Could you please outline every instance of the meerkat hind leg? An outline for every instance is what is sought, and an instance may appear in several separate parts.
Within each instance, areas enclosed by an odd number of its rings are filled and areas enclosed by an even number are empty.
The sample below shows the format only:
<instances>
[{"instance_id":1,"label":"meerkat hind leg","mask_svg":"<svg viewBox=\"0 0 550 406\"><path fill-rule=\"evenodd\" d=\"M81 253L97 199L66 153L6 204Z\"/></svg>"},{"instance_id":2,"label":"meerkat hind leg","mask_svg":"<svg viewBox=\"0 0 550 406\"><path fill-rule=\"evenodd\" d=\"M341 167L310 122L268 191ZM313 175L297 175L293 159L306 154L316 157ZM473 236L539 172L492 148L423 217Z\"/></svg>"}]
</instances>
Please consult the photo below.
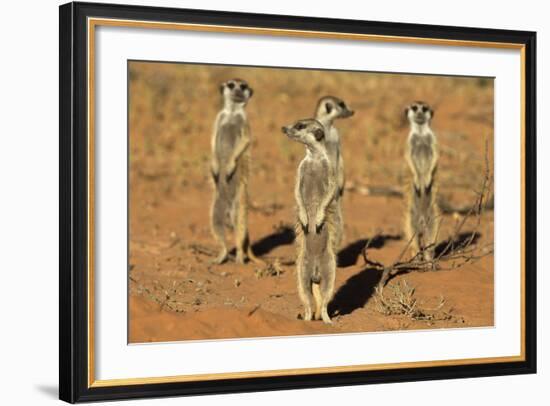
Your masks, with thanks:
<instances>
[{"instance_id":1,"label":"meerkat hind leg","mask_svg":"<svg viewBox=\"0 0 550 406\"><path fill-rule=\"evenodd\" d=\"M328 306L332 298L334 289L335 275L336 270L335 265L329 262L323 265L321 271L321 279L319 287L320 288L321 304L320 302L321 318L325 324L332 324L331 318L328 313Z\"/></svg>"},{"instance_id":2,"label":"meerkat hind leg","mask_svg":"<svg viewBox=\"0 0 550 406\"><path fill-rule=\"evenodd\" d=\"M426 234L426 241L428 246L425 250L425 260L430 261L434 259L435 250L437 242L436 239L437 239L438 229L439 225L436 216L435 211L431 216L430 220L429 220L427 229ZM434 262L432 265L432 270L436 270L436 265Z\"/></svg>"},{"instance_id":3,"label":"meerkat hind leg","mask_svg":"<svg viewBox=\"0 0 550 406\"><path fill-rule=\"evenodd\" d=\"M312 292L315 303L315 310L314 319L316 320L320 320L322 319L321 312L322 299L320 290L320 286L319 283L312 283Z\"/></svg>"},{"instance_id":4,"label":"meerkat hind leg","mask_svg":"<svg viewBox=\"0 0 550 406\"><path fill-rule=\"evenodd\" d=\"M217 194L212 209L212 232L214 237L221 247L220 251L217 257L210 262L216 264L221 264L227 261L228 257L228 251L225 240L226 207L226 206L222 198Z\"/></svg>"},{"instance_id":5,"label":"meerkat hind leg","mask_svg":"<svg viewBox=\"0 0 550 406\"><path fill-rule=\"evenodd\" d=\"M246 258L247 259L258 264L265 264L265 262L255 256L252 250L248 231L247 194L245 188L241 186L233 209L234 217L234 223L237 255L236 256L236 263L244 264Z\"/></svg>"},{"instance_id":6,"label":"meerkat hind leg","mask_svg":"<svg viewBox=\"0 0 550 406\"><path fill-rule=\"evenodd\" d=\"M307 266L306 261L299 259L297 266L298 292L304 308L303 320L308 321L312 321L312 307L314 298L312 292L312 288L311 277L306 267Z\"/></svg>"},{"instance_id":7,"label":"meerkat hind leg","mask_svg":"<svg viewBox=\"0 0 550 406\"><path fill-rule=\"evenodd\" d=\"M247 246L249 243L248 239L247 220L246 193L245 188L241 186L238 191L234 208L235 216L236 262L243 265L245 261L245 255L247 252Z\"/></svg>"}]
</instances>

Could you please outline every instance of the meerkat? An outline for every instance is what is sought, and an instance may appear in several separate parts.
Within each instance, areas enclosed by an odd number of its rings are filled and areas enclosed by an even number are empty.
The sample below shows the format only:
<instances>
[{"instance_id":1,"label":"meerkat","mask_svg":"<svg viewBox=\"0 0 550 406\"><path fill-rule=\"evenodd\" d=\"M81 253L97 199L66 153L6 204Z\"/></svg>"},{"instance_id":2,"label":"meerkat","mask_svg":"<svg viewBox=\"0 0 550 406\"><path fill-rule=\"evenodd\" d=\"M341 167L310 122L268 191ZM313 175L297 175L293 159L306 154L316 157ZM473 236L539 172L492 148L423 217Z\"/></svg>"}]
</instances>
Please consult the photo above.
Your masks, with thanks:
<instances>
[{"instance_id":1,"label":"meerkat","mask_svg":"<svg viewBox=\"0 0 550 406\"><path fill-rule=\"evenodd\" d=\"M431 121L435 113L430 106L424 102L416 101L406 108L405 113L411 126L408 138L405 156L413 176L408 195L408 206L406 214L405 230L414 255L421 250L425 250L424 255L425 259L429 260L433 258L435 240L437 236L439 214L436 199L435 175L439 158L436 135L431 128Z\"/></svg>"},{"instance_id":2,"label":"meerkat","mask_svg":"<svg viewBox=\"0 0 550 406\"><path fill-rule=\"evenodd\" d=\"M322 123L325 129L326 137L325 143L329 159L332 165L337 181L338 193L336 197L336 215L335 219L336 233L334 240L336 249L340 247L343 237L344 224L341 200L344 192L345 180L344 163L340 139L340 134L338 130L334 125L334 119L353 117L354 112L344 101L336 97L330 96L326 96L319 99L315 114L318 121Z\"/></svg>"},{"instance_id":3,"label":"meerkat","mask_svg":"<svg viewBox=\"0 0 550 406\"><path fill-rule=\"evenodd\" d=\"M304 144L306 149L306 155L299 164L294 192L297 206L297 215L298 219L296 228L297 256L297 282L299 295L304 307L303 320L310 321L314 317L322 320L329 325L331 321L328 311L328 305L333 296L336 268L336 256L334 251L335 223L337 184L334 172L328 156L325 140L326 130L320 122L314 119L301 120L290 126L281 129L290 139ZM316 307L313 315L313 306Z\"/></svg>"},{"instance_id":4,"label":"meerkat","mask_svg":"<svg viewBox=\"0 0 550 406\"><path fill-rule=\"evenodd\" d=\"M251 135L245 107L253 94L253 90L244 80L232 79L219 85L224 107L216 116L211 143L212 150L211 171L212 178L214 185L214 197L211 212L211 224L213 235L221 247L219 254L213 263L220 264L228 260L228 251L225 239L225 227L232 228L235 234L236 252L236 262L241 264L245 262L246 257L255 262L261 262L252 252L247 226L248 186Z\"/></svg>"}]
</instances>

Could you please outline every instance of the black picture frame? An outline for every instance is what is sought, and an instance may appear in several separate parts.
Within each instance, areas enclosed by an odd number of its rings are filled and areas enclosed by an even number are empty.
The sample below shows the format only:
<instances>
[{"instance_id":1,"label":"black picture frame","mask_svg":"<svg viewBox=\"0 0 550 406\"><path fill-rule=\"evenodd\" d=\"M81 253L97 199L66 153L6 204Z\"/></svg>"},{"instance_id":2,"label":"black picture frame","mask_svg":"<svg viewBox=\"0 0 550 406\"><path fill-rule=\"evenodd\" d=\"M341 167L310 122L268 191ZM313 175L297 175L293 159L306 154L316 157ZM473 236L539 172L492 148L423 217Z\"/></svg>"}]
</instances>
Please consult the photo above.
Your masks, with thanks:
<instances>
[{"instance_id":1,"label":"black picture frame","mask_svg":"<svg viewBox=\"0 0 550 406\"><path fill-rule=\"evenodd\" d=\"M60 52L59 159L60 209L59 330L59 398L68 402L75 402L185 395L227 393L427 380L536 373L536 36L535 32L333 19L135 6L85 3L70 3L60 6L59 48ZM326 373L300 375L132 385L105 387L90 387L88 383L88 282L86 276L88 262L87 249L88 228L87 155L87 17L97 17L169 22L335 32L519 44L524 45L525 59L525 107L524 114L525 136L524 220L525 234L525 293L525 359L521 361L453 366L421 367L373 371Z\"/></svg>"}]
</instances>

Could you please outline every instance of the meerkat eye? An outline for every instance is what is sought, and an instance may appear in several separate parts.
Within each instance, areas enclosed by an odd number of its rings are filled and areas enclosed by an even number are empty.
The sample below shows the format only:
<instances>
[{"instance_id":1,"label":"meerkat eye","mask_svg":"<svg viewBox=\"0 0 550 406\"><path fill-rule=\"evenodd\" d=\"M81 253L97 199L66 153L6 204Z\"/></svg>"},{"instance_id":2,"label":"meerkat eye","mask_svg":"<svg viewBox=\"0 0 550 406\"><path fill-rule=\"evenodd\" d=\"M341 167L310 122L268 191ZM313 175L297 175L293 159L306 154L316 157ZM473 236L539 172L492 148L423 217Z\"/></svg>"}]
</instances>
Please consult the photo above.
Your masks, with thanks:
<instances>
[{"instance_id":1,"label":"meerkat eye","mask_svg":"<svg viewBox=\"0 0 550 406\"><path fill-rule=\"evenodd\" d=\"M338 103L339 107L343 109L346 109L346 106L344 102L342 101Z\"/></svg>"},{"instance_id":2,"label":"meerkat eye","mask_svg":"<svg viewBox=\"0 0 550 406\"><path fill-rule=\"evenodd\" d=\"M301 123L297 123L294 128L299 131L299 130L303 130L306 126L305 124Z\"/></svg>"},{"instance_id":3,"label":"meerkat eye","mask_svg":"<svg viewBox=\"0 0 550 406\"><path fill-rule=\"evenodd\" d=\"M234 90L235 84L233 82L229 82L227 85L228 88L232 90L233 88Z\"/></svg>"},{"instance_id":4,"label":"meerkat eye","mask_svg":"<svg viewBox=\"0 0 550 406\"><path fill-rule=\"evenodd\" d=\"M419 108L415 105L412 105L414 106L411 106L411 108L415 113L418 109Z\"/></svg>"},{"instance_id":5,"label":"meerkat eye","mask_svg":"<svg viewBox=\"0 0 550 406\"><path fill-rule=\"evenodd\" d=\"M422 108L422 112L426 113L426 112L430 111L429 110L428 106L425 106L425 104Z\"/></svg>"},{"instance_id":6,"label":"meerkat eye","mask_svg":"<svg viewBox=\"0 0 550 406\"><path fill-rule=\"evenodd\" d=\"M243 91L247 89L248 88L247 84L243 83L240 85L240 89Z\"/></svg>"}]
</instances>

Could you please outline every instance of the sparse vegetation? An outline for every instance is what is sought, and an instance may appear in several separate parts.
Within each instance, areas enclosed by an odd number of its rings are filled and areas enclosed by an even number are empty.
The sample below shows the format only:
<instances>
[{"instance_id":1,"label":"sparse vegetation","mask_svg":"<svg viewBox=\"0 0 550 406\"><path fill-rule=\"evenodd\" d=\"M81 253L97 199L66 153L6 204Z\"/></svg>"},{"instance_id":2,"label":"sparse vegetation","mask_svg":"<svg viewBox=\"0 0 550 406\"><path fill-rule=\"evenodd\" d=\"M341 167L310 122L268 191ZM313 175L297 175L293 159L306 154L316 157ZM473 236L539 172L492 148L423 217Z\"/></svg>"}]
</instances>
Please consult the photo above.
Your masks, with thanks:
<instances>
[{"instance_id":1,"label":"sparse vegetation","mask_svg":"<svg viewBox=\"0 0 550 406\"><path fill-rule=\"evenodd\" d=\"M444 310L446 304L445 299L441 296L434 307L427 307L419 302L415 294L416 289L408 284L406 280L402 280L388 287L390 291L389 296L380 285L376 287L374 297L375 305L378 312L387 316L405 316L413 320L430 322L451 320L453 317L450 310Z\"/></svg>"}]
</instances>

